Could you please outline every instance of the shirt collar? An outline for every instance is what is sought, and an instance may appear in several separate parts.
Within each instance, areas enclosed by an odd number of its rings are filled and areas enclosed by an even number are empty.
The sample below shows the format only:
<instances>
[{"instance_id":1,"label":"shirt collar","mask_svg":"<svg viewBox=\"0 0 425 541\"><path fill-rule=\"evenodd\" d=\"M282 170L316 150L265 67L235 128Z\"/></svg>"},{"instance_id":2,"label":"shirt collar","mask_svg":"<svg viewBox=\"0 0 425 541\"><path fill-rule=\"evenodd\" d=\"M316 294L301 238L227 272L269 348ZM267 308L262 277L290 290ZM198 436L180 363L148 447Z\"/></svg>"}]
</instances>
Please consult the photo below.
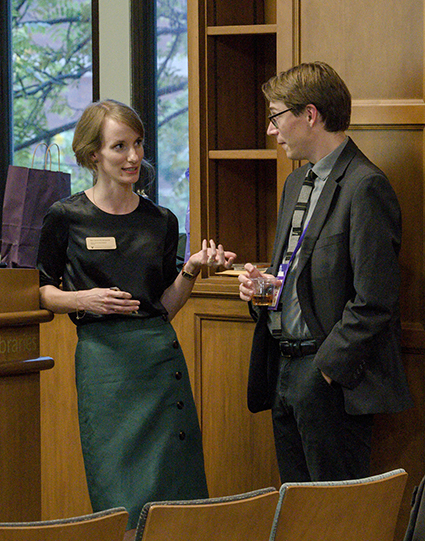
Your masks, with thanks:
<instances>
[{"instance_id":1,"label":"shirt collar","mask_svg":"<svg viewBox=\"0 0 425 541\"><path fill-rule=\"evenodd\" d=\"M319 160L316 164L312 165L313 172L321 179L323 180L327 179L333 168L338 158L348 142L349 138L347 137L339 146L326 156Z\"/></svg>"}]
</instances>

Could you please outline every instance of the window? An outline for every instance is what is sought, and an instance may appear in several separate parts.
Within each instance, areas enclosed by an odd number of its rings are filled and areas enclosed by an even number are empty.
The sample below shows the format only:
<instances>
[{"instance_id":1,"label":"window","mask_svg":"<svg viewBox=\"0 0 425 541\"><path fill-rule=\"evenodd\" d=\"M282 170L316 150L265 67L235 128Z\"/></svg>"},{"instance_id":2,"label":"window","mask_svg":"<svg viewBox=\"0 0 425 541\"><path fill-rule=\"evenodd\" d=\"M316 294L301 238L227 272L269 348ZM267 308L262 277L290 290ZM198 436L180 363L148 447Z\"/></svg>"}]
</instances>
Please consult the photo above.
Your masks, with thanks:
<instances>
[{"instance_id":1,"label":"window","mask_svg":"<svg viewBox=\"0 0 425 541\"><path fill-rule=\"evenodd\" d=\"M57 142L62 150L61 169L71 172L72 192L87 188L91 183L91 176L83 169L76 166L71 147L74 125L88 102L99 99L98 64L97 0L4 0L0 0L1 84L0 107L5 112L0 119L2 134L0 153L0 198L3 194L8 164L30 165L34 146L40 141ZM141 115L146 127L145 149L147 157L157 169L157 180L155 186L145 186L148 196L170 209L178 216L181 233L184 229L189 200L188 159L187 35L187 0L157 0L153 2L141 2L130 0L132 20L131 48L132 52L132 104ZM11 121L6 115L12 108L9 98L13 93L14 125L13 141L9 132ZM11 54L12 34L13 38L13 59Z\"/></svg>"},{"instance_id":2,"label":"window","mask_svg":"<svg viewBox=\"0 0 425 541\"><path fill-rule=\"evenodd\" d=\"M2 204L8 167L12 160L13 145L11 132L10 128L12 120L12 103L11 98L12 94L11 89L12 85L11 80L12 69L11 64L11 11L10 0L0 0L0 85L1 89L0 96L0 109L2 113L0 116L0 133L2 134L0 138L0 222L1 224Z\"/></svg>"},{"instance_id":3,"label":"window","mask_svg":"<svg viewBox=\"0 0 425 541\"><path fill-rule=\"evenodd\" d=\"M133 0L132 7L132 104L141 115L146 129L145 147L146 157L155 165L157 177L155 187L144 186L149 196L161 205L171 209L176 215L179 221L180 231L184 232L189 199L188 167L189 163L188 136L188 74L187 51L187 0L157 0L151 3L145 2L141 4Z\"/></svg>"},{"instance_id":4,"label":"window","mask_svg":"<svg viewBox=\"0 0 425 541\"><path fill-rule=\"evenodd\" d=\"M45 142L49 145L55 143L60 147L61 153L60 162L61 170L71 173L72 193L92 186L92 178L89 172L77 166L72 150L72 142L74 127L83 110L93 100L91 0L58 0L54 2L47 0L11 0L13 96L13 161L14 165L31 166L34 149L38 143ZM34 166L43 168L44 164L44 151L35 156ZM52 150L52 162L56 164L57 156Z\"/></svg>"},{"instance_id":5,"label":"window","mask_svg":"<svg viewBox=\"0 0 425 541\"><path fill-rule=\"evenodd\" d=\"M188 72L187 49L187 13L186 0L157 0L157 60L158 132L158 203L170 209L179 217L180 230L184 230L185 219L189 200L188 177L187 173L189 162L188 135Z\"/></svg>"}]
</instances>

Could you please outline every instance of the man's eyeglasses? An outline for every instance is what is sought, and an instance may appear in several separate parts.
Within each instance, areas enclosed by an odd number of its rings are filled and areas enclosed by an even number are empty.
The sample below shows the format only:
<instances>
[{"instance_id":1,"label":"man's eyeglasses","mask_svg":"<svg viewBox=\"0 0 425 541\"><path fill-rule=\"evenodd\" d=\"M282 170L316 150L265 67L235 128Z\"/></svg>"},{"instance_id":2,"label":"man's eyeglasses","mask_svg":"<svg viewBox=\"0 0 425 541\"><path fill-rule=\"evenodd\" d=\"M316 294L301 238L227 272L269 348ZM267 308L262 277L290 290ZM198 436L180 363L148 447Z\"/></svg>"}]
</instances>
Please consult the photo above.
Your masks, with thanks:
<instances>
[{"instance_id":1,"label":"man's eyeglasses","mask_svg":"<svg viewBox=\"0 0 425 541\"><path fill-rule=\"evenodd\" d=\"M278 128L277 117L287 112L293 110L290 108L287 109L279 112L268 116L268 120L272 123L275 128Z\"/></svg>"}]
</instances>

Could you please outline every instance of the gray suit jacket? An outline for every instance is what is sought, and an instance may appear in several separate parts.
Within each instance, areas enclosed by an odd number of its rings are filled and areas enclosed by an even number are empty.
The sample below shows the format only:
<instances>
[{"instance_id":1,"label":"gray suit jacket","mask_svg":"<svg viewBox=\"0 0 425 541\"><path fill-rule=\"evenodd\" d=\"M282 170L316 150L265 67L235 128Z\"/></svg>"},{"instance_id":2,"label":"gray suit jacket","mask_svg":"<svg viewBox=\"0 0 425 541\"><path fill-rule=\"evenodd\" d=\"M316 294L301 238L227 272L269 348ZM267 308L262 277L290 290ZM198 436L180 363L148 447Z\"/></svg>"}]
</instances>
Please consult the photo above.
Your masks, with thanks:
<instances>
[{"instance_id":1,"label":"gray suit jacket","mask_svg":"<svg viewBox=\"0 0 425 541\"><path fill-rule=\"evenodd\" d=\"M398 260L401 238L401 214L396 196L387 178L357 147L350 139L337 161L324 187L310 222L302 245L297 273L297 290L302 313L311 333L320 345L314 360L315 365L343 387L346 411L351 414L360 414L401 411L412 404L401 360L400 343L399 297L400 275ZM270 408L276 384L279 356L276 340L271 337L267 329L267 312L263 310L257 322L253 343L248 390L248 406L252 412ZM292 215L306 171L306 164L289 175L282 194L270 272L276 276L290 229Z\"/></svg>"}]
</instances>

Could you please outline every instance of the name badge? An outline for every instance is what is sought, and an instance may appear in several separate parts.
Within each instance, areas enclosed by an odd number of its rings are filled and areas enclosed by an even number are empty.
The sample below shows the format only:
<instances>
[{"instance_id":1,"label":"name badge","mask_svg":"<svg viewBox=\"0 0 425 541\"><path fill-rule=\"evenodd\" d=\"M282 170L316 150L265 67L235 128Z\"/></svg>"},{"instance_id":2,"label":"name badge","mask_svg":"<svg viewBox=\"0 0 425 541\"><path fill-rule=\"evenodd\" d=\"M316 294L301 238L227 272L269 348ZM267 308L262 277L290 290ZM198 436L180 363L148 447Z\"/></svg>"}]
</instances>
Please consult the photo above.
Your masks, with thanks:
<instances>
[{"instance_id":1,"label":"name badge","mask_svg":"<svg viewBox=\"0 0 425 541\"><path fill-rule=\"evenodd\" d=\"M276 278L282 282L281 286L277 286L275 289L272 304L267 308L270 310L277 310L281 295L284 282L288 271L289 265L288 263L282 263L279 268Z\"/></svg>"},{"instance_id":2,"label":"name badge","mask_svg":"<svg viewBox=\"0 0 425 541\"><path fill-rule=\"evenodd\" d=\"M116 239L113 237L86 237L86 246L88 250L111 250L116 249Z\"/></svg>"}]
</instances>

